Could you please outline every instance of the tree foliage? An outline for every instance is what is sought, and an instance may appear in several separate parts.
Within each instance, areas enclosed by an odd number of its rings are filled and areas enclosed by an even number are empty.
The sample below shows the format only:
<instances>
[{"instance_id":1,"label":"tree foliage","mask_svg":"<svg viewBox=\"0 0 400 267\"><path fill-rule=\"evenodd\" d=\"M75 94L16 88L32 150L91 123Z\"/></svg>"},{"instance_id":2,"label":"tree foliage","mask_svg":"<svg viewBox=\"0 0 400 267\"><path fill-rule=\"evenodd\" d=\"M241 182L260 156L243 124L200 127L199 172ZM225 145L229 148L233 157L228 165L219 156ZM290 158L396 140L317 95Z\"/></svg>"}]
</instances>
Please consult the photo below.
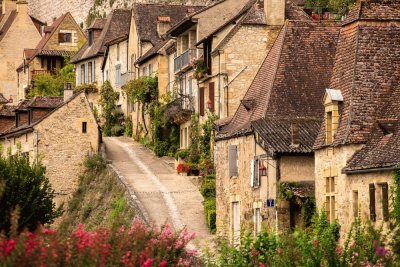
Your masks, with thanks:
<instances>
[{"instance_id":1,"label":"tree foliage","mask_svg":"<svg viewBox=\"0 0 400 267\"><path fill-rule=\"evenodd\" d=\"M52 223L62 213L61 208L56 209L53 199L54 191L51 186L49 181L45 174L45 168L42 164L38 163L29 164L29 158L18 153L14 156L10 156L6 158L2 157L0 152L0 184L3 184L3 190L0 196L0 231L10 232L11 222L11 213L17 209L19 211L18 230L22 231L25 227L32 231L40 224Z\"/></svg>"},{"instance_id":2,"label":"tree foliage","mask_svg":"<svg viewBox=\"0 0 400 267\"><path fill-rule=\"evenodd\" d=\"M101 114L102 122L102 126L103 132L105 136L111 136L122 135L124 132L124 119L123 114L117 107L116 103L119 97L119 93L114 90L111 85L110 81L105 81L100 91L100 103L102 112Z\"/></svg>"},{"instance_id":3,"label":"tree foliage","mask_svg":"<svg viewBox=\"0 0 400 267\"><path fill-rule=\"evenodd\" d=\"M29 91L27 95L29 99L35 96L62 96L64 91L64 83L70 83L74 84L75 82L74 65L69 62L69 58L64 58L65 65L61 70L56 70L56 74L54 75L46 73L47 74L41 74L35 75L33 81L34 86Z\"/></svg>"}]
</instances>

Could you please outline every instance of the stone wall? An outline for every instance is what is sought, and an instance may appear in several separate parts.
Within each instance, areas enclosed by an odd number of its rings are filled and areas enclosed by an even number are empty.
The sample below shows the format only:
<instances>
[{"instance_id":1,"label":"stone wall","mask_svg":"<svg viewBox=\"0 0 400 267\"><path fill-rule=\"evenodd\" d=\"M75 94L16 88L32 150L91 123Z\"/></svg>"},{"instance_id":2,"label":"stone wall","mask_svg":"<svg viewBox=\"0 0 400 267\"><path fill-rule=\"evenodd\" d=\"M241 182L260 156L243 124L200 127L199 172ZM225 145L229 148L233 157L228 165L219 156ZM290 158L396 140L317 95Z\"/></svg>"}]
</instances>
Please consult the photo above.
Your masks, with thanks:
<instances>
[{"instance_id":1,"label":"stone wall","mask_svg":"<svg viewBox=\"0 0 400 267\"><path fill-rule=\"evenodd\" d=\"M17 144L21 144L21 152L29 153L30 161L33 162L40 158L46 167L46 173L49 178L53 188L57 194L55 202L59 205L63 201L70 197L78 185L79 176L84 169L83 164L85 157L98 151L99 137L97 124L89 106L87 99L84 94L80 94L71 101L55 111L49 116L34 127L34 131L20 136L13 137L0 141L4 148L3 153L10 147L13 155L17 152ZM82 122L87 122L87 133L82 133Z\"/></svg>"},{"instance_id":2,"label":"stone wall","mask_svg":"<svg viewBox=\"0 0 400 267\"><path fill-rule=\"evenodd\" d=\"M325 208L326 196L326 177L335 177L336 181L335 191L336 207L336 218L341 226L341 230L342 242L344 236L350 230L351 224L354 220L354 206L355 200L353 196L353 192L358 192L358 208L361 220L366 223L370 218L370 209L369 184L374 182L376 189L376 209L377 219L374 225L378 227L383 223L381 189L379 183L387 182L390 186L393 182L393 173L390 171L385 171L365 173L355 174L345 174L340 171L345 167L347 162L356 152L362 148L362 145L349 145L333 148L327 148L316 151L315 157L316 185L316 202L318 210L322 210Z\"/></svg>"}]
</instances>

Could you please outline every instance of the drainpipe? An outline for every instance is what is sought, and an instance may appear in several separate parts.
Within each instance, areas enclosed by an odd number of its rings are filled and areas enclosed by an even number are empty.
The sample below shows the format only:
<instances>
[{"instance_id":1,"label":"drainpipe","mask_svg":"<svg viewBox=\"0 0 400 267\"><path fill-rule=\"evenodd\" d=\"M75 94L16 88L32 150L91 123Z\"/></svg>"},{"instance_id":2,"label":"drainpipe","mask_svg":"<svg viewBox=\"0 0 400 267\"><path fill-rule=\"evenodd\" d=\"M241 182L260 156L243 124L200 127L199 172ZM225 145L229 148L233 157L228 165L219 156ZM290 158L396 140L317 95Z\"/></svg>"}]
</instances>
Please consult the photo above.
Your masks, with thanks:
<instances>
[{"instance_id":1,"label":"drainpipe","mask_svg":"<svg viewBox=\"0 0 400 267\"><path fill-rule=\"evenodd\" d=\"M218 72L218 118L221 118L221 57L220 50L218 50L219 69Z\"/></svg>"}]
</instances>

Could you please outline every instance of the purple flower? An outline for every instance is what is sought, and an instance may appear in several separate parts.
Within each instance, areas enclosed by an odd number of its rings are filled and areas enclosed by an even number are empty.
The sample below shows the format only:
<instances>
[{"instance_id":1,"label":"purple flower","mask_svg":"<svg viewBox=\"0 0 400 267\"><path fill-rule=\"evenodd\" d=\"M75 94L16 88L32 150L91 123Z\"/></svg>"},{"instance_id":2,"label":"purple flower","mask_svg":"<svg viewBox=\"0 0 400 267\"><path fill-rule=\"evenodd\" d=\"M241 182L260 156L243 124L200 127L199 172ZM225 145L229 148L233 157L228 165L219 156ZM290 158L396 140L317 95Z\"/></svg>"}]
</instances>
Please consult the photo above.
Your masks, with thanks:
<instances>
[{"instance_id":1,"label":"purple flower","mask_svg":"<svg viewBox=\"0 0 400 267\"><path fill-rule=\"evenodd\" d=\"M375 250L377 255L380 257L385 257L386 253L387 255L387 250L382 246L377 246Z\"/></svg>"}]
</instances>

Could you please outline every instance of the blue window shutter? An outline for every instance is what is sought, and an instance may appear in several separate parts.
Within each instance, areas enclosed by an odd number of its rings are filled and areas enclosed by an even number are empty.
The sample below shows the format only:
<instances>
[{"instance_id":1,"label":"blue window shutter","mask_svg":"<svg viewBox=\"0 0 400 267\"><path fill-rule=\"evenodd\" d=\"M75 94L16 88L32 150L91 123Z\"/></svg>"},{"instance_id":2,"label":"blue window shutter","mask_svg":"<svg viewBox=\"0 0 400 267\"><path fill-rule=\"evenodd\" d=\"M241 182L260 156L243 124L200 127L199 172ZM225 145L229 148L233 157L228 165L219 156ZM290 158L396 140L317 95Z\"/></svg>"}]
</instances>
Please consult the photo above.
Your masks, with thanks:
<instances>
[{"instance_id":1,"label":"blue window shutter","mask_svg":"<svg viewBox=\"0 0 400 267\"><path fill-rule=\"evenodd\" d=\"M96 64L95 66L95 61L93 61L92 66L92 81L90 82L94 83L96 81L95 76L96 70L95 72Z\"/></svg>"},{"instance_id":2,"label":"blue window shutter","mask_svg":"<svg viewBox=\"0 0 400 267\"><path fill-rule=\"evenodd\" d=\"M77 73L77 84L78 86L81 85L81 68L79 64L77 67L77 71L76 69Z\"/></svg>"}]
</instances>

